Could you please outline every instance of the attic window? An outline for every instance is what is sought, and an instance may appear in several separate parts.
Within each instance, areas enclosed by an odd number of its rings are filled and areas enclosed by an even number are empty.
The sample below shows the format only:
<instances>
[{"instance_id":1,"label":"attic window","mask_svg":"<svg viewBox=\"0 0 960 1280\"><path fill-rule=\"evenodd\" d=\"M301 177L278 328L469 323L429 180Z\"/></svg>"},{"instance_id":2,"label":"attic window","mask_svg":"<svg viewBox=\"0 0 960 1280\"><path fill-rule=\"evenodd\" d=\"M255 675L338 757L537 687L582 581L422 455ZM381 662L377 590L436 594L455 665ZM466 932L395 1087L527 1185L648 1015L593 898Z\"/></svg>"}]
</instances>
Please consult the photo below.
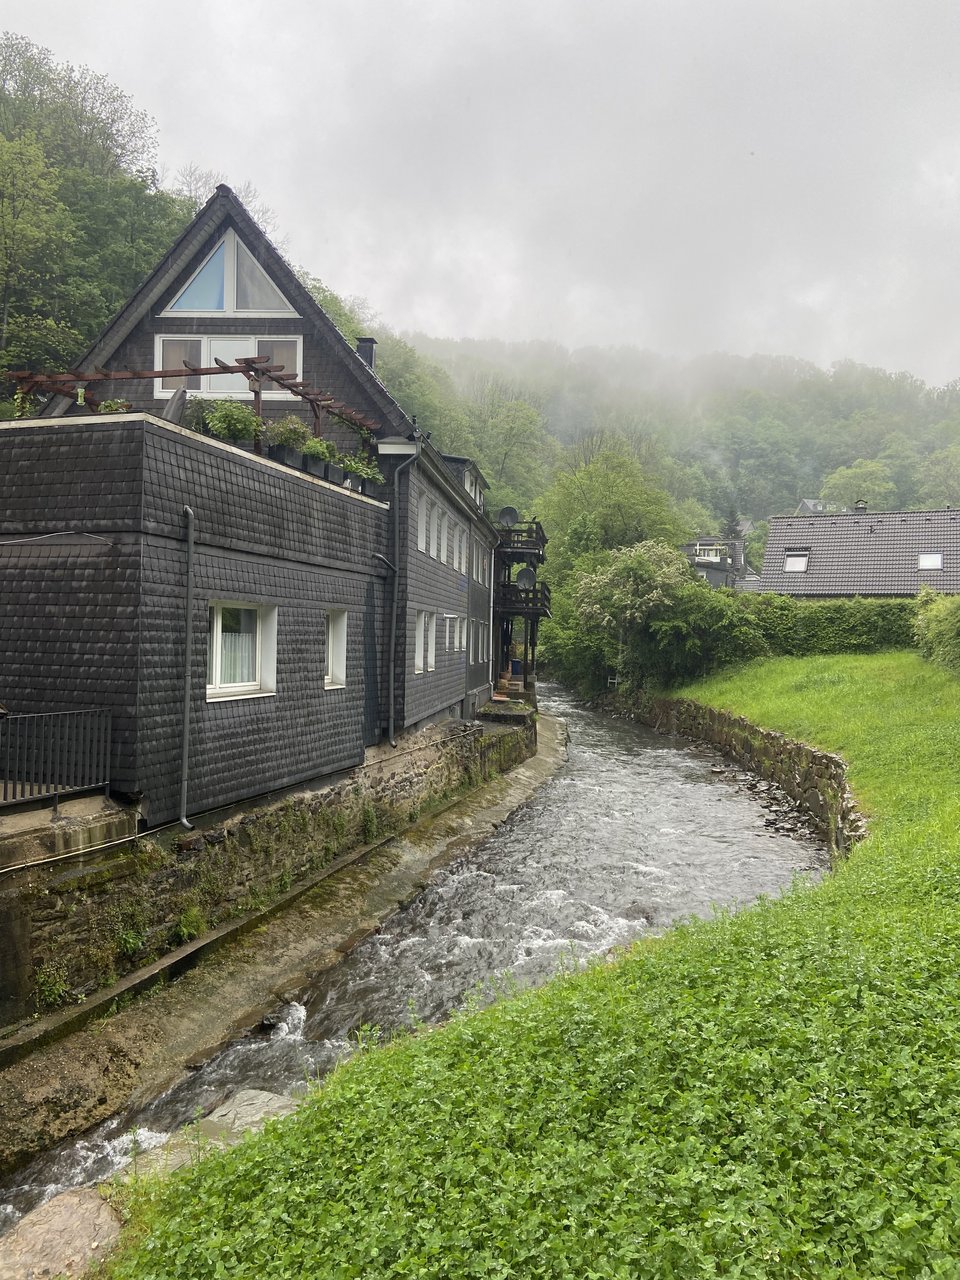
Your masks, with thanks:
<instances>
[{"instance_id":1,"label":"attic window","mask_svg":"<svg viewBox=\"0 0 960 1280\"><path fill-rule=\"evenodd\" d=\"M929 552L927 553L919 553L917 559L917 566L918 570L942 570L942 552Z\"/></svg>"},{"instance_id":2,"label":"attic window","mask_svg":"<svg viewBox=\"0 0 960 1280\"><path fill-rule=\"evenodd\" d=\"M225 235L166 308L163 315L297 315L295 310L232 229Z\"/></svg>"},{"instance_id":3,"label":"attic window","mask_svg":"<svg viewBox=\"0 0 960 1280\"><path fill-rule=\"evenodd\" d=\"M807 571L809 554L809 549L787 549L784 554L783 572L793 572L798 573Z\"/></svg>"}]
</instances>

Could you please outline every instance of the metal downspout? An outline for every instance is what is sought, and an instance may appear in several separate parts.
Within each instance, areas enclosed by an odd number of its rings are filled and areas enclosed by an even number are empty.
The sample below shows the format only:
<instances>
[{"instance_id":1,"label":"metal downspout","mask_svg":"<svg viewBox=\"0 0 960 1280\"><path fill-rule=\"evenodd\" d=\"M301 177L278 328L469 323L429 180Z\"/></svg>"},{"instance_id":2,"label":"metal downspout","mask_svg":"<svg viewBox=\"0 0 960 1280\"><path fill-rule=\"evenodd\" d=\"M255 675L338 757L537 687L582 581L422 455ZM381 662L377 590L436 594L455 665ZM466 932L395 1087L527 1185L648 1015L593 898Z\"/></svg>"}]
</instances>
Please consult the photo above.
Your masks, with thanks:
<instances>
[{"instance_id":1,"label":"metal downspout","mask_svg":"<svg viewBox=\"0 0 960 1280\"><path fill-rule=\"evenodd\" d=\"M418 431L415 440L415 453L398 466L394 473L393 494L394 518L393 557L395 569L393 577L393 584L388 672L389 692L388 727L388 740L391 746L395 748L396 661L399 591L400 537L400 475L419 459L422 446Z\"/></svg>"},{"instance_id":2,"label":"metal downspout","mask_svg":"<svg viewBox=\"0 0 960 1280\"><path fill-rule=\"evenodd\" d=\"M193 825L188 820L186 814L188 778L189 741L191 706L191 684L194 587L193 563L194 543L194 511L188 506L183 507L187 523L186 535L187 547L185 617L185 648L183 682L182 741L180 800L180 824L188 830L193 830Z\"/></svg>"}]
</instances>

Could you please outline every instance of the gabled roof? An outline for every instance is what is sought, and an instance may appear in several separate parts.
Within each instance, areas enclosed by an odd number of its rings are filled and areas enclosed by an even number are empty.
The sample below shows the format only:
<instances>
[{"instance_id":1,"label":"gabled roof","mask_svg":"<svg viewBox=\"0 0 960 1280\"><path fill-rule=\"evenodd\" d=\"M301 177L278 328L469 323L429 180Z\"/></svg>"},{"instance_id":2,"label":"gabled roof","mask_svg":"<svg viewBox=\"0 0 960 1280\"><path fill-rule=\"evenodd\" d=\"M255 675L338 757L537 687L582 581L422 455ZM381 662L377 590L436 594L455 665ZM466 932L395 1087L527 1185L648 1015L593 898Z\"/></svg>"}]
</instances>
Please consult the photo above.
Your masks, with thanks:
<instances>
[{"instance_id":1,"label":"gabled roof","mask_svg":"<svg viewBox=\"0 0 960 1280\"><path fill-rule=\"evenodd\" d=\"M803 596L913 596L924 584L946 593L960 593L960 510L947 510L859 513L771 518L759 591ZM918 556L941 553L942 569L918 569ZM806 569L789 572L783 568L789 554L798 565L806 552Z\"/></svg>"},{"instance_id":2,"label":"gabled roof","mask_svg":"<svg viewBox=\"0 0 960 1280\"><path fill-rule=\"evenodd\" d=\"M340 331L300 282L291 268L228 186L221 184L147 279L74 366L77 370L89 370L106 363L139 323L169 293L191 264L199 265L205 247L209 249L211 238L231 227L307 323L321 333L338 360L348 384L356 389L356 398L368 402L381 419L388 434L411 431L413 424L364 360L353 349ZM43 410L44 417L62 412L56 396Z\"/></svg>"}]
</instances>

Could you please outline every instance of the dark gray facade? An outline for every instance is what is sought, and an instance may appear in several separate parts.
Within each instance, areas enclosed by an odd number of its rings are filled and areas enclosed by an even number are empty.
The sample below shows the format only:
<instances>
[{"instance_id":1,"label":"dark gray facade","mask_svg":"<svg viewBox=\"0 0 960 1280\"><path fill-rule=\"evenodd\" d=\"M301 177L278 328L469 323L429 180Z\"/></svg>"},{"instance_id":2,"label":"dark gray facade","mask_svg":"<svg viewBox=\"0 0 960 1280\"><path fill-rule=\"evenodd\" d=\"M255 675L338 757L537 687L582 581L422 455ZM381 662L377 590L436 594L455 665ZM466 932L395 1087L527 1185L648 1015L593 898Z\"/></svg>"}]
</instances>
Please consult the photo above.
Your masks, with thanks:
<instances>
[{"instance_id":1,"label":"dark gray facade","mask_svg":"<svg viewBox=\"0 0 960 1280\"><path fill-rule=\"evenodd\" d=\"M381 733L384 699L385 570L372 557L385 546L387 506L212 441L141 417L61 420L42 425L10 425L0 432L4 463L0 473L0 569L4 606L0 614L0 700L13 714L109 705L114 714L113 777L116 789L143 795L143 816L151 826L178 816L183 716L187 505L196 515L188 812L197 812L355 764ZM211 698L206 684L210 605L223 601L263 607L275 622L275 686L268 694ZM346 613L346 678L342 687L325 687L325 625L331 608Z\"/></svg>"},{"instance_id":2,"label":"dark gray facade","mask_svg":"<svg viewBox=\"0 0 960 1280\"><path fill-rule=\"evenodd\" d=\"M497 536L477 504L438 453L422 440L414 457L415 444L411 443L407 455L387 455L382 461L389 470L413 455L413 461L403 474L400 493L401 542L399 559L401 607L398 630L397 665L402 674L397 723L409 727L447 714L469 719L492 694L491 652L489 639L484 653L470 646L479 622L489 627L491 588L474 582L474 546L483 546L487 560Z\"/></svg>"},{"instance_id":3,"label":"dark gray facade","mask_svg":"<svg viewBox=\"0 0 960 1280\"><path fill-rule=\"evenodd\" d=\"M56 391L37 422L0 425L0 698L13 714L109 707L113 714L112 774L115 789L142 797L144 819L153 826L179 816L185 671L188 507L194 534L187 813L197 813L356 764L387 729L411 728L444 716L470 717L492 693L491 563L499 535L483 513L484 480L469 459L445 459L416 429L364 359L352 349L227 187L220 187L147 280L76 365L72 398ZM201 372L260 350L260 343L295 345L300 378L324 406L317 430L341 450L378 456L386 479L382 502L158 419L183 374L189 395L253 401L243 375ZM256 668L241 680L223 675L245 626L255 638ZM310 405L293 394L264 392L261 413L314 419ZM136 414L94 416L76 400L134 402ZM177 368L167 387L141 373ZM338 671L328 670L327 637ZM104 369L125 377L101 381Z\"/></svg>"}]
</instances>

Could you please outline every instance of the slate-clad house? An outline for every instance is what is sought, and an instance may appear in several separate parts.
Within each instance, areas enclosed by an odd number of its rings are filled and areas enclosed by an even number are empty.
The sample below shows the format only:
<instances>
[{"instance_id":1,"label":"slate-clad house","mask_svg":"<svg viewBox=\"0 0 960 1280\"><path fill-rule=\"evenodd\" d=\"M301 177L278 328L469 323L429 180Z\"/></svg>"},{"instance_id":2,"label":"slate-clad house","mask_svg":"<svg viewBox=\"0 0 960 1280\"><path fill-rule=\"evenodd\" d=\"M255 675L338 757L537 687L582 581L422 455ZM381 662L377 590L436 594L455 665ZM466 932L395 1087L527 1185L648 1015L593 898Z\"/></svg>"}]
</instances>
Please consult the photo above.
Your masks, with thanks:
<instances>
[{"instance_id":1,"label":"slate-clad house","mask_svg":"<svg viewBox=\"0 0 960 1280\"><path fill-rule=\"evenodd\" d=\"M143 820L150 827L357 764L379 739L445 716L471 717L492 692L492 561L499 534L483 512L484 480L470 460L447 460L417 430L375 375L372 340L355 352L227 189L221 186L145 283L58 388L38 419L0 424L0 701L16 720L95 707L110 710L111 786L141 799ZM376 457L386 482L362 493L162 419L179 387L206 398L251 400L244 374L212 372L247 355L293 370L309 397L264 382L260 407L264 416L295 414L346 452L363 445ZM125 415L90 414L90 403L119 396L136 407ZM104 373L131 375L103 382Z\"/></svg>"},{"instance_id":2,"label":"slate-clad house","mask_svg":"<svg viewBox=\"0 0 960 1280\"><path fill-rule=\"evenodd\" d=\"M847 513L772 518L759 591L811 597L850 596L911 596L925 585L945 593L960 593L960 512L949 509L926 511L872 512L862 509Z\"/></svg>"}]
</instances>

